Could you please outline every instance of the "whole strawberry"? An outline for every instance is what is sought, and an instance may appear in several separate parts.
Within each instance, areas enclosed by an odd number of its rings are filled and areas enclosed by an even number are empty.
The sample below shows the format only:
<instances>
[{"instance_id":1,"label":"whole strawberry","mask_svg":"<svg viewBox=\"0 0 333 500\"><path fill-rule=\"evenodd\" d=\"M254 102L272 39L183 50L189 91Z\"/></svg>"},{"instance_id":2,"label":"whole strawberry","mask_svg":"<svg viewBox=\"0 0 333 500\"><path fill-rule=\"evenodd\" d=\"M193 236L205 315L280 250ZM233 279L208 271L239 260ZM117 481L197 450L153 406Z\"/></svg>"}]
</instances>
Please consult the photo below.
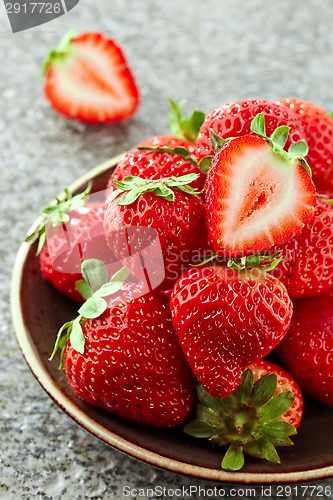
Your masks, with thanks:
<instances>
[{"instance_id":1,"label":"whole strawberry","mask_svg":"<svg viewBox=\"0 0 333 500\"><path fill-rule=\"evenodd\" d=\"M208 113L200 129L194 153L199 160L208 155L214 155L214 149L212 141L212 133L225 139L229 138L240 137L251 133L250 125L253 119L258 113L263 113L266 121L267 131L267 135L271 135L276 128L283 125L290 128L289 140L286 146L303 139L303 131L301 126L294 114L283 106L271 101L259 99L249 99L232 102L221 106Z\"/></svg>"},{"instance_id":2,"label":"whole strawberry","mask_svg":"<svg viewBox=\"0 0 333 500\"><path fill-rule=\"evenodd\" d=\"M225 397L232 393L240 384L244 371L252 364L263 358L279 343L288 330L292 314L292 304L284 285L262 268L246 268L246 266L257 265L261 266L259 262L251 264L251 259L243 259L239 262L229 260L227 264L207 264L202 267L188 269L176 283L171 297L170 306L173 322L186 358L193 372L208 393L214 396Z\"/></svg>"},{"instance_id":3,"label":"whole strawberry","mask_svg":"<svg viewBox=\"0 0 333 500\"><path fill-rule=\"evenodd\" d=\"M296 98L287 98L279 100L279 104L289 109L297 119L301 125L304 132L303 137L309 147L309 152L307 160L312 170L314 182L318 188L333 188L333 118L327 112L313 103Z\"/></svg>"},{"instance_id":4,"label":"whole strawberry","mask_svg":"<svg viewBox=\"0 0 333 500\"><path fill-rule=\"evenodd\" d=\"M190 185L196 189L202 190L207 176L200 172L196 163L191 157L190 153L186 149L177 147L173 149L161 147L157 148L149 148L147 149L136 149L126 154L119 162L110 177L107 188L107 193L111 192L117 189L114 181L121 181L126 177L133 176L153 180L174 176L181 176L189 174L197 174L197 178Z\"/></svg>"},{"instance_id":5,"label":"whole strawberry","mask_svg":"<svg viewBox=\"0 0 333 500\"><path fill-rule=\"evenodd\" d=\"M333 406L333 378L332 374L333 352L333 296L331 292L307 298L294 300L294 312L289 331L277 349L282 363L297 381L303 391L329 406Z\"/></svg>"},{"instance_id":6,"label":"whole strawberry","mask_svg":"<svg viewBox=\"0 0 333 500\"><path fill-rule=\"evenodd\" d=\"M117 190L112 193L106 205L104 228L108 244L117 257L124 262L139 279L143 282L147 277L153 289L157 286L161 289L165 290L171 287L182 273L207 247L207 238L205 220L205 209L202 197L198 191L192 188L192 181L197 180L198 174L189 174L184 176L164 178L152 181L137 177L127 177L121 181L115 181Z\"/></svg>"},{"instance_id":7,"label":"whole strawberry","mask_svg":"<svg viewBox=\"0 0 333 500\"><path fill-rule=\"evenodd\" d=\"M77 302L84 302L83 298L76 287L76 282L82 278L81 271L82 260L94 257L99 258L108 264L115 264L115 270L120 267L107 244L103 230L104 212L104 203L87 201L90 190L90 185L85 191L74 196L66 189L62 199L57 199L55 204L45 207L42 211L42 215L39 225L27 236L26 241L30 244L38 240L37 254L39 255L41 273L45 279L51 283L57 289Z\"/></svg>"},{"instance_id":8,"label":"whole strawberry","mask_svg":"<svg viewBox=\"0 0 333 500\"><path fill-rule=\"evenodd\" d=\"M61 352L61 363L64 367L69 385L79 397L88 403L105 409L127 419L158 427L168 427L175 426L183 422L190 412L194 399L193 376L185 360L173 327L167 300L158 292L144 294L139 285L123 283L129 274L124 268L98 289L93 286L96 275L96 261L90 260L83 263L82 275L87 276L86 288L91 289L90 296L79 310L79 316L73 321L67 323L60 329L52 359L59 348ZM97 268L105 275L106 271L99 261Z\"/></svg>"},{"instance_id":9,"label":"whole strawberry","mask_svg":"<svg viewBox=\"0 0 333 500\"><path fill-rule=\"evenodd\" d=\"M271 273L286 285L289 295L293 298L313 296L333 288L333 206L323 199L318 198L313 220L305 225L300 234L292 238L282 245L277 247L281 251L284 258Z\"/></svg>"},{"instance_id":10,"label":"whole strawberry","mask_svg":"<svg viewBox=\"0 0 333 500\"><path fill-rule=\"evenodd\" d=\"M280 245L299 233L304 225L313 219L313 212L316 201L316 190L311 178L311 172L304 158L307 152L307 145L302 141L293 144L286 152L284 148L289 134L289 127L282 126L273 131L271 137L267 136L265 117L261 112L253 120L251 124L252 135L245 135L228 141L214 157L208 172L205 191L208 234L209 240L215 252L222 255L240 257L244 255L257 254L268 250L274 245Z\"/></svg>"},{"instance_id":11,"label":"whole strawberry","mask_svg":"<svg viewBox=\"0 0 333 500\"><path fill-rule=\"evenodd\" d=\"M197 389L199 402L196 407L196 419L186 424L184 431L194 437L206 438L215 445L229 446L221 464L222 468L233 471L241 469L245 461L244 453L256 458L261 458L276 463L280 463L280 458L274 446L289 446L293 444L289 436L296 434L296 429L301 422L303 407L303 397L297 384L289 374L273 363L262 360L250 366L244 374L241 383L231 395L224 398L215 398L205 391L201 385Z\"/></svg>"}]
</instances>

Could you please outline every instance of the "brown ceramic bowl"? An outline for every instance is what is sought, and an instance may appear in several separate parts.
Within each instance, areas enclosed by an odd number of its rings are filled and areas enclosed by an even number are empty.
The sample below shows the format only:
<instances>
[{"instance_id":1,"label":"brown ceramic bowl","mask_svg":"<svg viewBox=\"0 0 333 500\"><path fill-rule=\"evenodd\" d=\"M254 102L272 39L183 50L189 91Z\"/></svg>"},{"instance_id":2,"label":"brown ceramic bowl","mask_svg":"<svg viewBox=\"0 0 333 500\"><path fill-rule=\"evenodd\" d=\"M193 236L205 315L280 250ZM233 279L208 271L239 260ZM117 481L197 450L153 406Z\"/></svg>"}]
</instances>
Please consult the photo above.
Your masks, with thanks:
<instances>
[{"instance_id":1,"label":"brown ceramic bowl","mask_svg":"<svg viewBox=\"0 0 333 500\"><path fill-rule=\"evenodd\" d=\"M11 297L12 316L18 342L28 365L38 381L51 398L73 419L92 434L117 449L131 456L163 469L186 475L215 481L254 484L303 482L333 476L333 434L332 429L333 411L311 399L306 399L304 417L293 447L280 448L281 464L277 465L261 460L249 459L241 472L233 473L220 470L221 450L211 447L210 443L184 435L181 428L166 430L156 429L133 423L86 404L78 398L67 385L64 372L58 370L57 363L48 361L54 342L56 332L65 321L75 316L78 307L43 279L39 270L38 259L35 255L36 248L23 243L18 254L13 274ZM93 189L98 191L105 188L111 170L119 160L118 157L96 168L75 182L70 188L73 192L82 190L89 180L93 180Z\"/></svg>"}]
</instances>

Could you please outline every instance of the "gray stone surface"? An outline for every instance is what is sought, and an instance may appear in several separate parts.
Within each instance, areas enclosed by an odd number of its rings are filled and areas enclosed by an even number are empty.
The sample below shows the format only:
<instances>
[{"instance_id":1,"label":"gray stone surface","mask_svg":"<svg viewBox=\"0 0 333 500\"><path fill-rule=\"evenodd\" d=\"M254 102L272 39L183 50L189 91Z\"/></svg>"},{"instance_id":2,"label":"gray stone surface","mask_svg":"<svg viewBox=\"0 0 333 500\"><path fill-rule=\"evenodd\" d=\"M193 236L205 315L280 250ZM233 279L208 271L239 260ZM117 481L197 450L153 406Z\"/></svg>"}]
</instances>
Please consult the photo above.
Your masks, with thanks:
<instances>
[{"instance_id":1,"label":"gray stone surface","mask_svg":"<svg viewBox=\"0 0 333 500\"><path fill-rule=\"evenodd\" d=\"M129 485L134 488L159 485L172 488L194 485L208 488L216 485L157 470L127 457L100 442L73 423L46 395L35 380L24 362L12 331L8 295L12 268L18 247L40 207L56 195L64 186L94 166L134 145L140 140L167 131L166 113L168 96L188 99L188 108L197 107L209 111L215 106L234 99L257 96L273 99L293 94L314 102L328 110L333 109L333 37L332 30L333 4L328 1L249 0L243 3L230 0L185 1L137 0L133 2L122 0L81 0L78 6L68 14L44 26L12 35L2 1L0 8L0 199L1 207L0 230L0 394L0 498L9 499L29 498L74 499L94 498L123 499L123 485ZM142 100L139 111L131 121L115 126L90 126L68 121L51 110L43 96L40 69L44 56L72 26L78 31L97 30L113 35L124 48L141 90ZM234 498L247 497L243 487ZM167 495L163 498L189 498L185 493L181 496ZM323 483L333 487L332 479ZM297 497L287 494L279 498ZM308 493L302 498L314 498ZM265 498L277 498L274 493Z\"/></svg>"}]
</instances>

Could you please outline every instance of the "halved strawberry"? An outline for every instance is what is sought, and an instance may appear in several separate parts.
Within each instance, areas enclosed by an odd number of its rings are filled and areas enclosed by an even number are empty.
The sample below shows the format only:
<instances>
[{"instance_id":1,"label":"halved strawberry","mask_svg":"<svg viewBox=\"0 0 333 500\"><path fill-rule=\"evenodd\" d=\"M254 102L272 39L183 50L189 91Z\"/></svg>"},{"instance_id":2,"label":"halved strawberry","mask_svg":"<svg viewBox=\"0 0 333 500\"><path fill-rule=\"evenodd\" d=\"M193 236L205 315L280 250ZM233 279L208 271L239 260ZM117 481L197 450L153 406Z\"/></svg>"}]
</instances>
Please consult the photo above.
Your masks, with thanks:
<instances>
[{"instance_id":1,"label":"halved strawberry","mask_svg":"<svg viewBox=\"0 0 333 500\"><path fill-rule=\"evenodd\" d=\"M313 218L316 201L315 187L311 179L311 172L303 157L307 152L307 146L303 141L293 144L286 153L283 148L287 140L289 128L284 126L278 127L269 139L266 135L264 115L261 113L256 116L251 125L251 131L258 135L247 135L233 139L226 143L215 156L209 169L206 184L207 218L208 233L211 244L216 252L228 256L238 256L254 254L266 251L274 245L282 244L300 232L303 226Z\"/></svg>"},{"instance_id":2,"label":"halved strawberry","mask_svg":"<svg viewBox=\"0 0 333 500\"><path fill-rule=\"evenodd\" d=\"M108 38L99 33L84 33L78 36L68 35L56 50L52 50L44 63L45 83L44 92L54 109L70 118L92 123L118 122L129 117L136 111L139 101L139 92L133 76L121 48L112 38Z\"/></svg>"}]
</instances>

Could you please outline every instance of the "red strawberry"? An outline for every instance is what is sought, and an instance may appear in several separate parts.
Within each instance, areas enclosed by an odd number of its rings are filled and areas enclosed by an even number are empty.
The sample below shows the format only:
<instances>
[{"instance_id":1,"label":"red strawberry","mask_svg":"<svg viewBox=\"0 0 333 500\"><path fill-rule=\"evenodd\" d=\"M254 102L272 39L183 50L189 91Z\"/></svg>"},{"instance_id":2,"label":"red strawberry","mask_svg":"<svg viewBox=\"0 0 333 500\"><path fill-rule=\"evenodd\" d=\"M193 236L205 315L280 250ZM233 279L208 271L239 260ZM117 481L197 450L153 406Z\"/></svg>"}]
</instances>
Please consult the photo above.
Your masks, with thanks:
<instances>
[{"instance_id":1,"label":"red strawberry","mask_svg":"<svg viewBox=\"0 0 333 500\"><path fill-rule=\"evenodd\" d=\"M67 323L60 329L52 359L59 348L62 352L61 358L63 362L69 384L78 396L88 403L105 409L126 418L142 423L159 427L175 426L183 422L190 412L194 398L193 376L185 360L173 328L167 301L158 291L144 295L141 288L134 284L122 285L127 274L124 269L116 275L92 295L79 310L79 316L74 321ZM94 280L94 275L89 275L90 260L85 262L89 267L81 272ZM116 294L104 300L111 293Z\"/></svg>"},{"instance_id":2,"label":"red strawberry","mask_svg":"<svg viewBox=\"0 0 333 500\"><path fill-rule=\"evenodd\" d=\"M202 198L197 191L186 185L197 178L197 174L189 174L181 177L171 177L152 181L143 179L139 177L125 177L122 182L114 181L118 189L112 193L106 205L104 227L107 240L113 251L124 264L131 268L133 274L143 282L147 274L152 288L169 289L190 263L207 248L207 237L205 223L205 208ZM120 229L124 230L122 235Z\"/></svg>"},{"instance_id":3,"label":"red strawberry","mask_svg":"<svg viewBox=\"0 0 333 500\"><path fill-rule=\"evenodd\" d=\"M243 136L251 133L250 125L253 119L258 113L263 113L266 119L267 135L271 135L276 128L283 125L291 127L287 146L303 138L303 131L297 119L292 112L277 103L266 100L258 99L249 99L229 103L221 106L208 113L201 127L194 152L199 161L204 156L215 154L211 141L211 131L224 139Z\"/></svg>"},{"instance_id":4,"label":"red strawberry","mask_svg":"<svg viewBox=\"0 0 333 500\"><path fill-rule=\"evenodd\" d=\"M133 76L121 48L114 40L99 33L84 33L78 36L68 35L56 50L52 50L44 63L45 81L45 94L54 109L70 118L92 123L118 122L130 117L136 111L139 101L139 93Z\"/></svg>"},{"instance_id":5,"label":"red strawberry","mask_svg":"<svg viewBox=\"0 0 333 500\"><path fill-rule=\"evenodd\" d=\"M107 189L107 193L111 192L117 189L114 183L114 180L122 181L125 177L132 176L137 176L146 179L156 180L162 178L174 176L180 176L194 173L198 174L198 178L190 185L195 188L202 191L206 177L198 168L196 162L191 159L190 153L183 149L180 154L173 152L168 148L165 151L161 148L149 150L134 150L128 153L120 160L112 174L108 183Z\"/></svg>"},{"instance_id":6,"label":"red strawberry","mask_svg":"<svg viewBox=\"0 0 333 500\"><path fill-rule=\"evenodd\" d=\"M147 140L140 142L139 147L169 147L167 148L183 147L193 152L193 145L197 138L201 126L206 115L201 111L197 110L193 111L189 117L185 118L182 115L182 108L185 103L185 101L176 102L171 99L169 101L170 106L169 119L169 123L172 135L166 135L156 136Z\"/></svg>"},{"instance_id":7,"label":"red strawberry","mask_svg":"<svg viewBox=\"0 0 333 500\"><path fill-rule=\"evenodd\" d=\"M198 380L212 396L225 397L232 393L240 383L244 371L253 363L261 359L273 349L287 332L292 314L292 304L283 284L262 269L247 269L242 267L247 263L242 259L235 269L225 264L206 265L205 267L188 269L176 283L171 297L170 306L174 325L186 358ZM229 261L228 265L233 266L233 262Z\"/></svg>"},{"instance_id":8,"label":"red strawberry","mask_svg":"<svg viewBox=\"0 0 333 500\"><path fill-rule=\"evenodd\" d=\"M289 331L278 347L278 353L283 364L286 368L297 381L302 390L325 404L333 406L333 374L332 370L333 358L333 293L326 293L309 298L294 300L294 313Z\"/></svg>"},{"instance_id":9,"label":"red strawberry","mask_svg":"<svg viewBox=\"0 0 333 500\"><path fill-rule=\"evenodd\" d=\"M207 223L209 240L215 252L230 256L239 256L259 253L268 250L274 245L281 245L300 232L303 226L313 218L313 208L316 203L315 188L303 156L307 151L306 144L301 141L291 146L287 152L283 149L288 135L288 127L280 127L273 132L271 139L266 136L264 116L260 114L252 121L251 130L258 135L247 135L231 140L215 155L208 173L206 184Z\"/></svg>"},{"instance_id":10,"label":"red strawberry","mask_svg":"<svg viewBox=\"0 0 333 500\"><path fill-rule=\"evenodd\" d=\"M293 98L287 98L279 100L279 104L286 107L293 113L300 123L304 132L303 137L309 147L309 151L307 160L312 170L314 182L318 188L324 187L333 188L333 119L328 113L311 102L307 102L301 99Z\"/></svg>"},{"instance_id":11,"label":"red strawberry","mask_svg":"<svg viewBox=\"0 0 333 500\"><path fill-rule=\"evenodd\" d=\"M302 415L303 401L302 395L297 384L288 373L275 364L262 360L247 369L238 388L229 396L221 399L213 397L199 385L198 394L199 403L196 408L196 419L186 424L184 431L192 436L202 438L208 438L213 444L223 446L230 445L221 463L222 468L233 471L241 469L244 464L244 453L256 458L262 458L275 463L280 463L280 458L274 446L289 446L293 444L289 436L296 434L296 428L300 423Z\"/></svg>"},{"instance_id":12,"label":"red strawberry","mask_svg":"<svg viewBox=\"0 0 333 500\"><path fill-rule=\"evenodd\" d=\"M333 287L333 206L324 201L319 198L316 205L314 215L314 219L305 226L299 234L278 247L285 259L272 271L273 275L285 284L289 294L292 298L312 296L326 291Z\"/></svg>"},{"instance_id":13,"label":"red strawberry","mask_svg":"<svg viewBox=\"0 0 333 500\"><path fill-rule=\"evenodd\" d=\"M73 197L66 189L62 201L58 199L56 203L42 209L42 218L40 223L26 239L29 244L39 239L39 246L38 251L41 271L45 279L52 283L54 287L77 302L84 302L83 298L76 287L77 280L82 279L81 270L81 264L84 259L97 257L109 264L113 263L113 271L121 267L112 253L106 242L103 228L104 212L104 204L95 202L86 202L90 188Z\"/></svg>"}]
</instances>

